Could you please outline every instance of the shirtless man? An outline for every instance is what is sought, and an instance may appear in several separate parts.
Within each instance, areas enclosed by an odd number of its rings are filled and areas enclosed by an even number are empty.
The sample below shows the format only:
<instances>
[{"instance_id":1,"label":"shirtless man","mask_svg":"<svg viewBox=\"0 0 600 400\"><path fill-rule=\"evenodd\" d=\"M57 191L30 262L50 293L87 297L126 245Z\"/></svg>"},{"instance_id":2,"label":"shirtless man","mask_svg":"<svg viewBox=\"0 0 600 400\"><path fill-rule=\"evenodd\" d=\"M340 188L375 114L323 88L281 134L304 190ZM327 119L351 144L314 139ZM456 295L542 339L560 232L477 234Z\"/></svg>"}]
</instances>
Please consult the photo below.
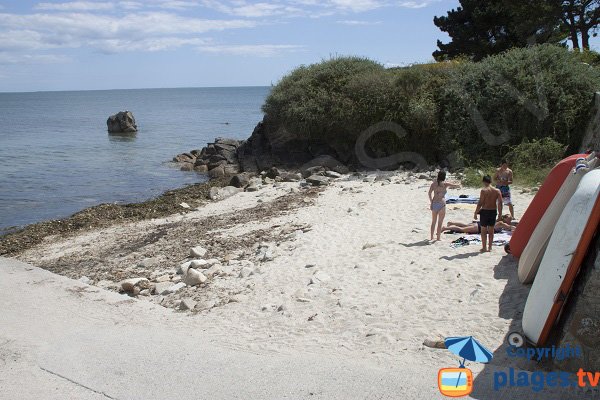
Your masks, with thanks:
<instances>
[{"instance_id":1,"label":"shirtless man","mask_svg":"<svg viewBox=\"0 0 600 400\"><path fill-rule=\"evenodd\" d=\"M500 190L491 186L492 181L490 175L483 176L483 188L480 193L480 198L474 214L474 219L477 219L479 213L480 218L482 245L481 252L491 252L494 235L494 228L497 221L497 217L502 215L502 211L503 203L502 194Z\"/></svg>"},{"instance_id":2,"label":"shirtless man","mask_svg":"<svg viewBox=\"0 0 600 400\"><path fill-rule=\"evenodd\" d=\"M504 205L508 205L511 216L514 220L514 207L512 201L511 195L510 186L513 182L513 171L509 168L506 160L503 160L501 166L497 169L495 174L494 179L496 183L496 187L501 191L503 199Z\"/></svg>"}]
</instances>

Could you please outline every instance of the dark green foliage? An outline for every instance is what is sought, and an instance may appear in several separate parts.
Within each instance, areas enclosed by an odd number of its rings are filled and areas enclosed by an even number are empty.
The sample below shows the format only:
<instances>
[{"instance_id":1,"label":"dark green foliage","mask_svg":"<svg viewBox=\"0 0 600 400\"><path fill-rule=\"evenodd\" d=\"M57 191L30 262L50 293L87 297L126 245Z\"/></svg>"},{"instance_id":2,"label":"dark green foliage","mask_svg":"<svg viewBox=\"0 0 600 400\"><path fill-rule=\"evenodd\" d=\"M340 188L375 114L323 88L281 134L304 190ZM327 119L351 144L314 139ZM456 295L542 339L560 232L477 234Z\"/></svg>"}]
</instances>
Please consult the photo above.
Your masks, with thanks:
<instances>
[{"instance_id":1,"label":"dark green foliage","mask_svg":"<svg viewBox=\"0 0 600 400\"><path fill-rule=\"evenodd\" d=\"M356 139L367 129L385 120L402 125L407 134L400 138L389 132L382 132L367 142L367 151L371 156L382 157L405 151L420 153L429 163L463 161L466 165L481 160L495 163L513 147L527 139L531 140L548 137L573 150L580 144L582 134L590 116L593 93L600 88L600 70L581 62L581 56L561 47L546 45L512 50L499 55L487 58L480 62L456 61L389 69L369 60L358 58L338 58L298 68L274 87L263 108L273 127L283 127L295 138L325 142L338 151L339 156L346 160L353 159ZM482 132L492 137L499 136L503 139L494 143L483 139Z\"/></svg>"},{"instance_id":2,"label":"dark green foliage","mask_svg":"<svg viewBox=\"0 0 600 400\"><path fill-rule=\"evenodd\" d=\"M460 0L461 6L451 10L444 16L434 18L434 24L452 38L449 43L438 42L438 50L432 53L437 60L444 60L462 56L468 57L476 61L490 55L498 54L514 47L524 47L529 44L556 43L565 39L567 35L561 27L561 19L562 9L559 1L555 0Z\"/></svg>"},{"instance_id":3,"label":"dark green foliage","mask_svg":"<svg viewBox=\"0 0 600 400\"><path fill-rule=\"evenodd\" d=\"M505 157L508 163L528 167L549 167L554 165L563 158L566 149L564 145L551 138L547 137L540 139L535 139L531 141L525 140L520 144L512 147Z\"/></svg>"},{"instance_id":4,"label":"dark green foliage","mask_svg":"<svg viewBox=\"0 0 600 400\"><path fill-rule=\"evenodd\" d=\"M515 49L497 56L487 58L479 63L466 63L454 71L453 76L446 87L441 102L441 133L450 148L463 151L467 160L479 159L496 160L511 146L519 144L526 138L532 139L550 137L574 151L581 143L583 132L590 116L592 97L600 85L599 70L580 62L575 54L565 49L549 45L522 49ZM507 140L500 145L482 139L486 128L494 138L505 134ZM468 107L474 107L484 121L481 127L476 125Z\"/></svg>"}]
</instances>

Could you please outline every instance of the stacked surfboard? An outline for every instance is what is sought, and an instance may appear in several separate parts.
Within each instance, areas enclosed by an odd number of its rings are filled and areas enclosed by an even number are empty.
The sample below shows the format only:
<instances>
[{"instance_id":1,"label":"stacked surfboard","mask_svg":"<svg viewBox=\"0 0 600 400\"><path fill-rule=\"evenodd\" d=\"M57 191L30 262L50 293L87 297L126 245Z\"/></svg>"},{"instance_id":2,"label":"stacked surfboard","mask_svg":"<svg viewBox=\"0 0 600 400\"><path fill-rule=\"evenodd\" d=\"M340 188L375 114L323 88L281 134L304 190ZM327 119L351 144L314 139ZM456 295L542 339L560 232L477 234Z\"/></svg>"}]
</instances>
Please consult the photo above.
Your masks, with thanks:
<instances>
[{"instance_id":1,"label":"stacked surfboard","mask_svg":"<svg viewBox=\"0 0 600 400\"><path fill-rule=\"evenodd\" d=\"M519 257L519 279L524 283L533 283L524 311L522 324L523 330L529 341L538 346L545 344L554 325L570 292L581 265L600 223L600 176L599 161L595 154L571 157L558 164L546 180L524 216L525 226L520 223L510 243L510 249L513 255Z\"/></svg>"}]
</instances>

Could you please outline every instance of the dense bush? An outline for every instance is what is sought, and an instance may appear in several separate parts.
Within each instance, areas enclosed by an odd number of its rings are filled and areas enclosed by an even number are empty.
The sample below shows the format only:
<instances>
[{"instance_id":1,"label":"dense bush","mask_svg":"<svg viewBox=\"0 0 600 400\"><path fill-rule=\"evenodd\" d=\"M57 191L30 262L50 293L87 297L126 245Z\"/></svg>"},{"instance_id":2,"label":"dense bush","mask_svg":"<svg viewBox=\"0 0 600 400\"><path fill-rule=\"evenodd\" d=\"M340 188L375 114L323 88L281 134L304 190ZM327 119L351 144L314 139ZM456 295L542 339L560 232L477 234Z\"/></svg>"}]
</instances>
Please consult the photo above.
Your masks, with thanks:
<instances>
[{"instance_id":1,"label":"dense bush","mask_svg":"<svg viewBox=\"0 0 600 400\"><path fill-rule=\"evenodd\" d=\"M544 45L531 48L515 49L497 56L489 57L478 63L466 63L454 71L440 102L442 110L440 114L443 138L452 148L464 150L467 159L479 158L497 160L508 147L521 143L525 139L550 137L574 150L581 144L582 136L590 115L593 94L600 86L600 70L579 62L577 54L556 46ZM506 141L502 143L483 140L483 136L487 131L492 138L505 137ZM475 124L474 112L481 116L480 125Z\"/></svg>"},{"instance_id":2,"label":"dense bush","mask_svg":"<svg viewBox=\"0 0 600 400\"><path fill-rule=\"evenodd\" d=\"M262 108L275 127L284 127L288 133L298 138L329 143L345 159L352 158L356 140L366 129L382 121L390 121L401 125L407 133L404 138L384 131L367 142L368 152L380 157L403 151L419 152L430 162L442 162L450 155L469 164L480 160L496 162L509 150L524 141L548 137L573 150L579 143L589 117L593 92L600 88L600 73L597 68L581 62L581 55L560 47L545 45L524 49L515 49L479 62L457 61L388 69L373 61L361 58L337 58L313 65L300 67L284 78L273 89Z\"/></svg>"},{"instance_id":3,"label":"dense bush","mask_svg":"<svg viewBox=\"0 0 600 400\"><path fill-rule=\"evenodd\" d=\"M522 166L531 167L546 167L553 166L563 158L566 149L564 145L551 138L548 137L540 139L535 139L531 141L525 140L520 144L511 148L505 158L509 163Z\"/></svg>"}]
</instances>

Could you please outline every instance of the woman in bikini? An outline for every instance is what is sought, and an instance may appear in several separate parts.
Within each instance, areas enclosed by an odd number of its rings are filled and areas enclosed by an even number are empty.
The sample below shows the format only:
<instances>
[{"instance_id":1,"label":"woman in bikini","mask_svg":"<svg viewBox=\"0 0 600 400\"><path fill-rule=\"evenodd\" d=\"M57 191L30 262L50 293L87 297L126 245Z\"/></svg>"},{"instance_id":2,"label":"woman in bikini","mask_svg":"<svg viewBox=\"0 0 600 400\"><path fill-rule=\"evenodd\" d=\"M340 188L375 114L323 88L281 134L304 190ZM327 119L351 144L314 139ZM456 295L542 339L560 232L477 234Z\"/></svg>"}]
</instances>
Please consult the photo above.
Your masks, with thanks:
<instances>
[{"instance_id":1,"label":"woman in bikini","mask_svg":"<svg viewBox=\"0 0 600 400\"><path fill-rule=\"evenodd\" d=\"M468 234L481 234L481 224L478 222L466 223L454 222L450 221L447 225L442 228L442 232L450 231L452 232ZM497 221L494 227L495 233L499 233L503 231L513 231L517 228L513 224L512 215L506 214L502 216L502 221Z\"/></svg>"},{"instance_id":2,"label":"woman in bikini","mask_svg":"<svg viewBox=\"0 0 600 400\"><path fill-rule=\"evenodd\" d=\"M440 171L438 174L437 178L431 185L428 194L430 202L430 209L432 213L432 220L430 232L430 236L431 240L434 240L434 234L437 224L437 241L441 240L441 234L446 211L446 203L445 196L448 189L458 188L462 187L458 184L450 183L445 182L446 178L446 172Z\"/></svg>"}]
</instances>

